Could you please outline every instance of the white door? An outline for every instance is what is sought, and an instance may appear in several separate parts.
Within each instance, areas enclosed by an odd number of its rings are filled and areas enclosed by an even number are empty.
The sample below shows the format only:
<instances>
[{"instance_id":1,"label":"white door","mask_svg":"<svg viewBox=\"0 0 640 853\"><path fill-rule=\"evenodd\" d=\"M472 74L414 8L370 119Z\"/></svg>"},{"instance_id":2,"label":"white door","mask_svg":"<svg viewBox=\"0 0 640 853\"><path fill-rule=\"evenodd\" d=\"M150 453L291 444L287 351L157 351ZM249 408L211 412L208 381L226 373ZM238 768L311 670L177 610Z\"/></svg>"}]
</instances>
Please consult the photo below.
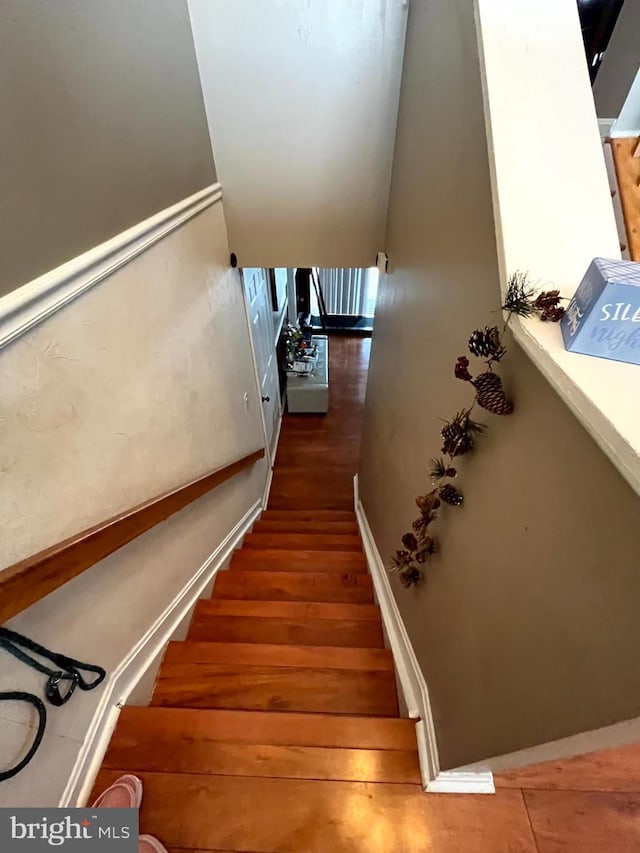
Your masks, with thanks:
<instances>
[{"instance_id":1,"label":"white door","mask_svg":"<svg viewBox=\"0 0 640 853\"><path fill-rule=\"evenodd\" d=\"M274 446L280 414L280 404L276 349L274 335L274 327L270 302L268 277L265 268L243 268L242 273L259 386L261 395L267 443L269 450L273 456Z\"/></svg>"}]
</instances>

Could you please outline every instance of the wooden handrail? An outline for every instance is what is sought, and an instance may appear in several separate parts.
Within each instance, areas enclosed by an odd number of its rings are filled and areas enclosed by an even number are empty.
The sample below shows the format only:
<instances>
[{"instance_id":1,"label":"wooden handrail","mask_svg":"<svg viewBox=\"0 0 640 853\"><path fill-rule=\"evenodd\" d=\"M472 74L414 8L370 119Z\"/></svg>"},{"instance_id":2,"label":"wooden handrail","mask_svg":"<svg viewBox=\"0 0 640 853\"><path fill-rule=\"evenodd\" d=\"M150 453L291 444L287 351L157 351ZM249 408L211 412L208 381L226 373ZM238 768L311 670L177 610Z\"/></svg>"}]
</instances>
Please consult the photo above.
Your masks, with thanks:
<instances>
[{"instance_id":1,"label":"wooden handrail","mask_svg":"<svg viewBox=\"0 0 640 853\"><path fill-rule=\"evenodd\" d=\"M263 448L220 468L127 510L0 571L0 623L14 616L80 574L93 565L214 488L251 466L266 454Z\"/></svg>"}]
</instances>

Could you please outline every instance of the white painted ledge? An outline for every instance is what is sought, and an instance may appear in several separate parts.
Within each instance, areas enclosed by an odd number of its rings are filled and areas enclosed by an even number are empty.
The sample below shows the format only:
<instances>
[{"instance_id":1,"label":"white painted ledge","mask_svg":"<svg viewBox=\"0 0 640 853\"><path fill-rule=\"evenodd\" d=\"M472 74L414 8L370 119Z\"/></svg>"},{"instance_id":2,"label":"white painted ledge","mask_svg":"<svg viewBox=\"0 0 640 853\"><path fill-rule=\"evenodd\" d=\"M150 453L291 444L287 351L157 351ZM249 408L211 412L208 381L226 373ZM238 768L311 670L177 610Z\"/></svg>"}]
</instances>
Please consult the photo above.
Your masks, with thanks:
<instances>
[{"instance_id":1,"label":"white painted ledge","mask_svg":"<svg viewBox=\"0 0 640 853\"><path fill-rule=\"evenodd\" d=\"M607 171L586 63L575 0L537 0L536 4L517 0L474 0L496 231L497 252L502 292L510 275L517 270L529 272L531 281L544 289L558 288L563 296L572 297L594 257L620 259L621 253ZM640 367L566 352L558 325L531 320L513 322L516 340L636 492L640 494Z\"/></svg>"},{"instance_id":2,"label":"white painted ledge","mask_svg":"<svg viewBox=\"0 0 640 853\"><path fill-rule=\"evenodd\" d=\"M220 184L216 183L182 200L97 246L24 285L0 299L0 348L5 346L114 272L185 222L220 199L222 195Z\"/></svg>"},{"instance_id":3,"label":"white painted ledge","mask_svg":"<svg viewBox=\"0 0 640 853\"><path fill-rule=\"evenodd\" d=\"M517 319L511 323L515 338L597 443L624 476L636 492L640 493L640 366L571 353L565 350L559 324L543 323L536 319L530 320Z\"/></svg>"}]
</instances>

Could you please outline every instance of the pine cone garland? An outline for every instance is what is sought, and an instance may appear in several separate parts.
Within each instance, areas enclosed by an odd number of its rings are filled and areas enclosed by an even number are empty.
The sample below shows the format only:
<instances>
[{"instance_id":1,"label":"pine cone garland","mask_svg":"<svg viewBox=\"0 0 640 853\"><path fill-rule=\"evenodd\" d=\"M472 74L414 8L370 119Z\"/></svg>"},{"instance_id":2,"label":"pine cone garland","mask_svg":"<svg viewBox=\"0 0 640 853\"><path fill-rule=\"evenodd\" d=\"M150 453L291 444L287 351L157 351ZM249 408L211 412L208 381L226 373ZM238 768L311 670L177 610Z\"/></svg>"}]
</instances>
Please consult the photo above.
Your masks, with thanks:
<instances>
[{"instance_id":1,"label":"pine cone garland","mask_svg":"<svg viewBox=\"0 0 640 853\"><path fill-rule=\"evenodd\" d=\"M446 484L440 488L439 494L441 499L446 503L452 506L461 506L463 502L463 495L457 488L449 484Z\"/></svg>"},{"instance_id":2,"label":"pine cone garland","mask_svg":"<svg viewBox=\"0 0 640 853\"><path fill-rule=\"evenodd\" d=\"M478 329L474 331L469 339L468 344L469 351L476 357L487 358L499 362L506 352L506 348L501 345L499 330L495 327L487 327L483 330Z\"/></svg>"}]
</instances>

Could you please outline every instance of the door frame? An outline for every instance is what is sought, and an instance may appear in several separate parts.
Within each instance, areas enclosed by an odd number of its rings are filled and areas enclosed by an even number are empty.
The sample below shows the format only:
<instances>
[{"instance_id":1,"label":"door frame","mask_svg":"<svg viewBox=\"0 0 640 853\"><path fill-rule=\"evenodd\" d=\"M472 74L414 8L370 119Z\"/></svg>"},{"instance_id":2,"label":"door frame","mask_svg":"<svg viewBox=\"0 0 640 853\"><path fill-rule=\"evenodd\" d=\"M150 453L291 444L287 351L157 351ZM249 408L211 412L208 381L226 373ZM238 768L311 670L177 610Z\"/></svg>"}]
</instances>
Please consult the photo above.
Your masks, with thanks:
<instances>
[{"instance_id":1,"label":"door frame","mask_svg":"<svg viewBox=\"0 0 640 853\"><path fill-rule=\"evenodd\" d=\"M273 472L273 467L278 444L283 415L282 402L280 394L279 384L277 381L275 392L278 396L276 402L278 414L278 422L274 434L273 448L269 439L264 409L262 402L262 391L260 373L258 366L251 319L243 268L238 268L245 318L250 344L252 362L255 381L256 401L259 408L263 432L266 459L269 471L263 504L263 508L266 508Z\"/></svg>"}]
</instances>

